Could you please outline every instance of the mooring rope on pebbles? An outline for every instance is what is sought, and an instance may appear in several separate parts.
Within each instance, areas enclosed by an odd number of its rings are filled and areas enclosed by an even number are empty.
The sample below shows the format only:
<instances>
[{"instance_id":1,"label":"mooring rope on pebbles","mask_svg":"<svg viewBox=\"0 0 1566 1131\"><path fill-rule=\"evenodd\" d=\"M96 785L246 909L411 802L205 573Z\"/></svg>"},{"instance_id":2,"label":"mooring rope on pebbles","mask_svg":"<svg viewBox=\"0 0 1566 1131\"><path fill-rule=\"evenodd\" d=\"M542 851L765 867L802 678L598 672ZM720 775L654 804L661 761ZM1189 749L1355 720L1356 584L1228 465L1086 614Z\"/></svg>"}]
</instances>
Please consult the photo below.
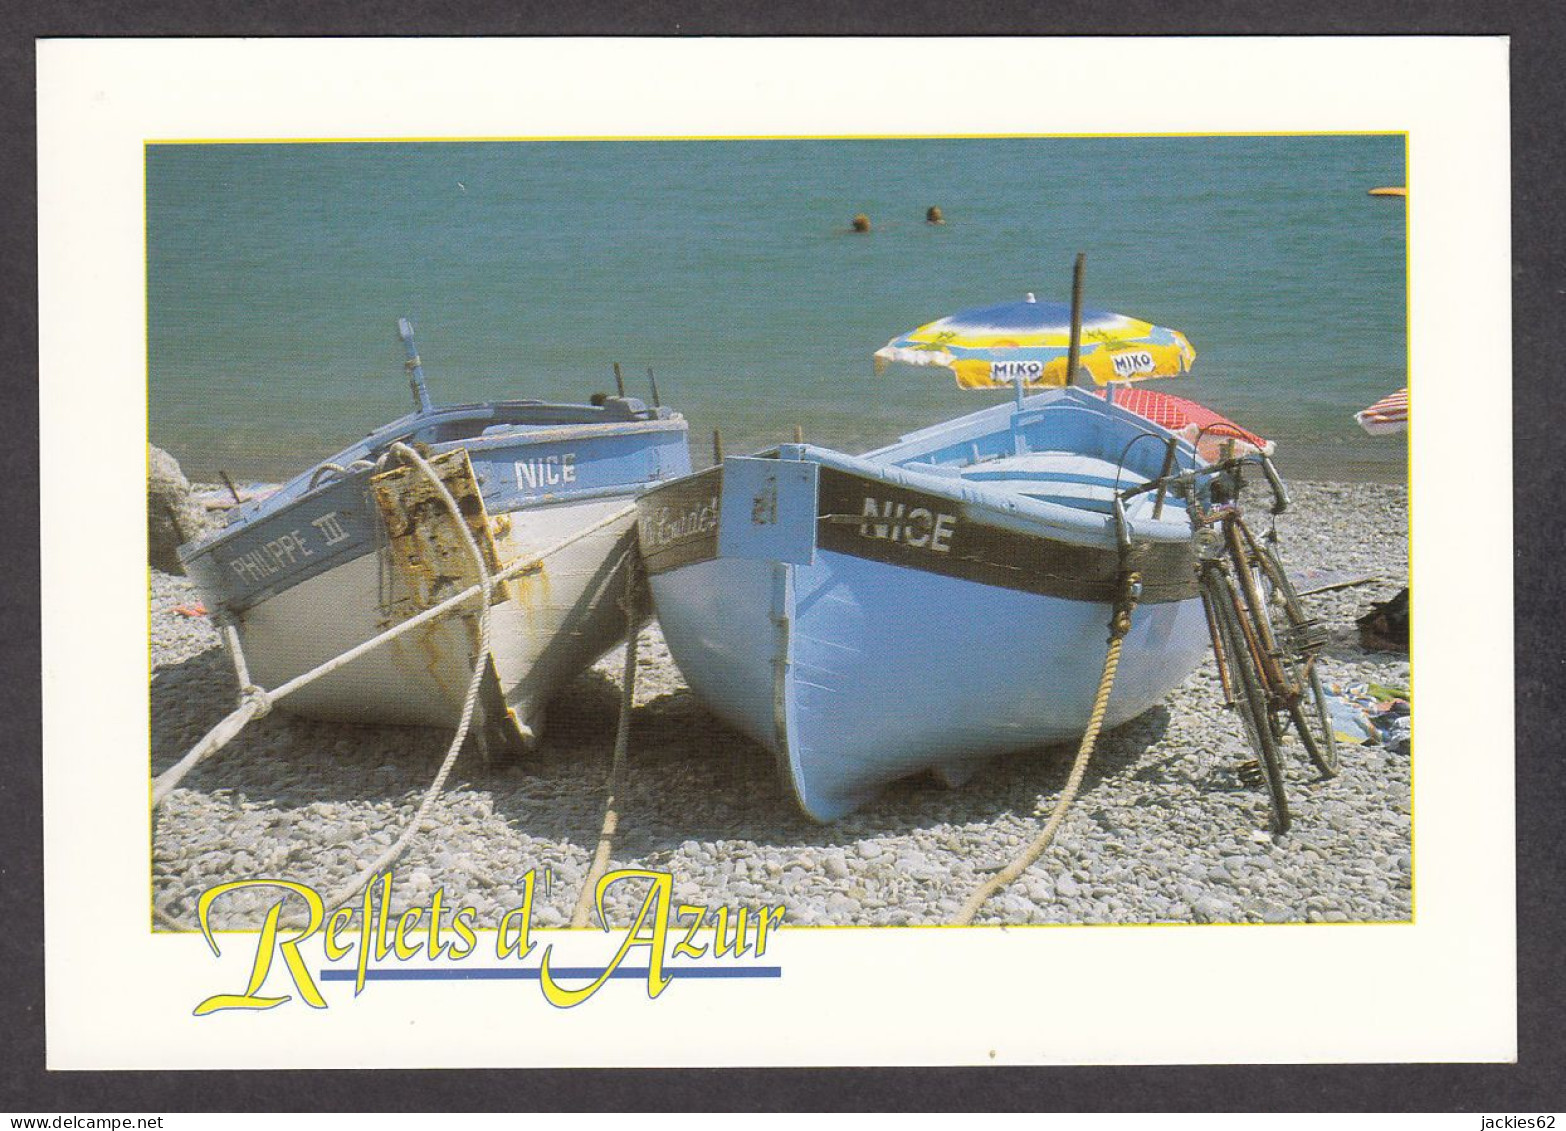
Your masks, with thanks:
<instances>
[{"instance_id":1,"label":"mooring rope on pebbles","mask_svg":"<svg viewBox=\"0 0 1566 1131\"><path fill-rule=\"evenodd\" d=\"M1141 592L1140 574L1123 568L1120 591L1112 611L1106 655L1092 710L1066 785L1043 829L1018 857L975 890L952 921L952 925L969 926L987 901L1017 879L1042 856L1053 840L1080 788L1104 720L1110 695L1115 681L1124 640L1130 629L1131 617ZM1122 542L1122 559L1124 563L1127 546Z\"/></svg>"},{"instance_id":2,"label":"mooring rope on pebbles","mask_svg":"<svg viewBox=\"0 0 1566 1131\"><path fill-rule=\"evenodd\" d=\"M421 454L400 441L389 449L407 460L427 478L454 519L479 575L476 591L483 595L478 614L479 648L456 731L439 768L418 809L399 838L374 861L324 900L327 913L351 898L403 852L419 830L441 790L466 739L490 655L490 605L495 582L457 502L436 471ZM156 806L189 770L236 735L250 720L269 711L271 700L346 664L351 656L369 650L362 645L286 684L271 695L249 683L248 667L232 624L225 626L244 701L238 709L220 723L175 767L159 777L152 804ZM155 913L162 922L179 925L165 910L155 907ZM366 645L384 643L392 636L385 632ZM409 622L398 627L406 630Z\"/></svg>"},{"instance_id":3,"label":"mooring rope on pebbles","mask_svg":"<svg viewBox=\"0 0 1566 1131\"><path fill-rule=\"evenodd\" d=\"M987 901L1018 878L1042 856L1053 840L1080 788L1100 731L1118 666L1123 638L1116 638L1110 643L1093 710L1064 790L1056 803L1044 828L1019 856L983 884L972 894L952 921L953 925L969 926Z\"/></svg>"},{"instance_id":4,"label":"mooring rope on pebbles","mask_svg":"<svg viewBox=\"0 0 1566 1131\"><path fill-rule=\"evenodd\" d=\"M408 460L428 478L451 514L477 570L482 597L478 614L479 645L457 728L435 777L426 791L418 809L397 840L372 862L340 888L325 897L324 904L328 914L355 895L400 856L419 831L442 790L469 732L483 678L490 662L491 648L490 609L494 584L483 555L457 502L444 482L424 457L406 444L398 442L390 449Z\"/></svg>"},{"instance_id":5,"label":"mooring rope on pebbles","mask_svg":"<svg viewBox=\"0 0 1566 1131\"><path fill-rule=\"evenodd\" d=\"M637 654L640 626L635 613L639 572L634 549L626 558L627 581L623 607L627 618L626 651L622 675L622 686L616 735L605 801L604 815L595 854L581 888L570 922L572 928L588 927L598 882L607 872L619 818L618 808L624 783L624 768L627 756L630 724L635 692Z\"/></svg>"}]
</instances>

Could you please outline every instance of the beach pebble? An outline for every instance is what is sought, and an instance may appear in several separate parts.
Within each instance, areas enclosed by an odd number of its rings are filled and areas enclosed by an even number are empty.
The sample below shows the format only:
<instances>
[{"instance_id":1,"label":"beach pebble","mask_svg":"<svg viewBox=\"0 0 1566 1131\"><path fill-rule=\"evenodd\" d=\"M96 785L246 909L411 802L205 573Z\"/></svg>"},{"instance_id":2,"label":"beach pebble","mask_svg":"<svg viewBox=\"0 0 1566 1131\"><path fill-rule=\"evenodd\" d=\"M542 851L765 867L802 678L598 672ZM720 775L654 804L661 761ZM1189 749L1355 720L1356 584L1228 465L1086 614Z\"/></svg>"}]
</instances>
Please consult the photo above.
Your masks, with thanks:
<instances>
[{"instance_id":1,"label":"beach pebble","mask_svg":"<svg viewBox=\"0 0 1566 1131\"><path fill-rule=\"evenodd\" d=\"M1193 910L1198 921L1205 922L1232 922L1236 917L1236 911L1231 905L1221 900L1208 896L1200 899L1193 905Z\"/></svg>"}]
</instances>

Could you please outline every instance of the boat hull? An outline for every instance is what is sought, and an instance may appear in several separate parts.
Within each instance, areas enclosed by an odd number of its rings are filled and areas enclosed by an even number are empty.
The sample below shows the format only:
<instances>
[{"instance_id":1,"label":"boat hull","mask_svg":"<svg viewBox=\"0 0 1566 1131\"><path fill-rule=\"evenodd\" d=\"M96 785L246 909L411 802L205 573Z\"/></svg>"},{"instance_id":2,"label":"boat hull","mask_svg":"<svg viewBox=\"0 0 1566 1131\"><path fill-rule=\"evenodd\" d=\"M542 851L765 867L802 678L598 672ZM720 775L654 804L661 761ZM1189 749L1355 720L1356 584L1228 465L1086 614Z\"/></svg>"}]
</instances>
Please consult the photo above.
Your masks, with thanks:
<instances>
[{"instance_id":1,"label":"boat hull","mask_svg":"<svg viewBox=\"0 0 1566 1131\"><path fill-rule=\"evenodd\" d=\"M481 705L492 723L503 722L524 742L537 738L546 700L623 637L627 558L634 540L632 516L622 516L540 560L539 568L501 587L502 598L490 608L491 657ZM479 647L478 617L472 606L402 635L293 693L285 702L288 711L306 717L345 721L437 726L451 726L460 715ZM389 549L345 562L248 608L236 624L252 677L262 687L276 687L377 635L390 626L377 596L392 563ZM502 567L529 557L627 508L628 496L516 512L493 524L502 531L495 541Z\"/></svg>"},{"instance_id":2,"label":"boat hull","mask_svg":"<svg viewBox=\"0 0 1566 1131\"><path fill-rule=\"evenodd\" d=\"M776 753L785 783L803 811L821 822L836 819L869 802L889 781L930 770L945 784L958 787L988 760L1007 751L1076 739L1086 728L1106 652L1110 605L1006 590L824 551L812 567L718 558L652 578L653 596L667 642L692 690L725 721ZM1154 706L1201 662L1207 646L1205 619L1198 598L1138 607L1105 716L1108 727L1127 721Z\"/></svg>"}]
</instances>

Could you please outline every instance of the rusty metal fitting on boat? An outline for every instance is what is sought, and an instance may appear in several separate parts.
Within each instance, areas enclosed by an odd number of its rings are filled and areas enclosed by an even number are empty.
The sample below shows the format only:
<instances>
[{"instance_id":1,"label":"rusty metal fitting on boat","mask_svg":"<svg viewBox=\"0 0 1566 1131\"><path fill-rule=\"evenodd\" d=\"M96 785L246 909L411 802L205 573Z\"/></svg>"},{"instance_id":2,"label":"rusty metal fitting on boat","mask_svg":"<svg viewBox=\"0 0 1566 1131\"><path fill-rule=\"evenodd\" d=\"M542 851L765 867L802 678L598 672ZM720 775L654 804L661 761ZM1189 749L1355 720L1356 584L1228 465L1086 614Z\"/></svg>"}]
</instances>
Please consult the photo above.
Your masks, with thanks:
<instances>
[{"instance_id":1,"label":"rusty metal fitting on boat","mask_svg":"<svg viewBox=\"0 0 1566 1131\"><path fill-rule=\"evenodd\" d=\"M1110 644L1126 635L1130 632L1132 614L1141 597L1142 589L1142 576L1139 571L1131 570L1123 573L1120 580L1118 595L1114 606L1110 623Z\"/></svg>"}]
</instances>

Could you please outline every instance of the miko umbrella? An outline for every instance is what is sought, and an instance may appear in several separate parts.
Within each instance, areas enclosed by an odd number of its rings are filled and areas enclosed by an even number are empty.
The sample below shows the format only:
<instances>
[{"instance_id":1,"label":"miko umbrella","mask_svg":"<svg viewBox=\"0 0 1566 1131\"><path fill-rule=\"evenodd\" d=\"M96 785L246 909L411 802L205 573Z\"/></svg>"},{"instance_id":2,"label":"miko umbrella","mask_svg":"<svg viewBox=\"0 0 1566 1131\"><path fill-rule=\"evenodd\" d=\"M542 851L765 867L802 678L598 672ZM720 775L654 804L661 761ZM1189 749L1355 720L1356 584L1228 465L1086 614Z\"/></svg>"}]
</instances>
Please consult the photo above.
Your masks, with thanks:
<instances>
[{"instance_id":1,"label":"miko umbrella","mask_svg":"<svg viewBox=\"0 0 1566 1131\"><path fill-rule=\"evenodd\" d=\"M1100 385L1187 374L1196 352L1183 334L1130 317L1101 310L1082 310L1077 382L1072 382L1067 371L1071 341L1072 309L1067 303L1039 302L1030 293L1023 300L969 310L934 321L892 340L874 354L878 373L890 362L951 368L961 388L987 388L1013 386L1058 387L1080 382L1083 371Z\"/></svg>"},{"instance_id":2,"label":"miko umbrella","mask_svg":"<svg viewBox=\"0 0 1566 1131\"><path fill-rule=\"evenodd\" d=\"M1355 414L1355 419L1366 432L1372 435L1386 435L1406 430L1408 425L1409 403L1409 390L1405 387Z\"/></svg>"},{"instance_id":3,"label":"miko umbrella","mask_svg":"<svg viewBox=\"0 0 1566 1131\"><path fill-rule=\"evenodd\" d=\"M1146 379L1188 374L1196 353L1184 334L1120 314L1081 308L1084 255L1078 254L1074 271L1072 304L1041 303L1030 293L1022 300L962 312L925 325L894 339L874 354L877 373L893 362L949 368L962 388L1014 387L1020 411L1024 387L1062 386L1092 382L1104 387L1101 395L1192 442L1204 460L1218 460L1228 440L1241 454L1250 449L1270 456L1275 445L1200 403L1136 387L1119 388ZM1068 379L1074 354L1076 382Z\"/></svg>"}]
</instances>

